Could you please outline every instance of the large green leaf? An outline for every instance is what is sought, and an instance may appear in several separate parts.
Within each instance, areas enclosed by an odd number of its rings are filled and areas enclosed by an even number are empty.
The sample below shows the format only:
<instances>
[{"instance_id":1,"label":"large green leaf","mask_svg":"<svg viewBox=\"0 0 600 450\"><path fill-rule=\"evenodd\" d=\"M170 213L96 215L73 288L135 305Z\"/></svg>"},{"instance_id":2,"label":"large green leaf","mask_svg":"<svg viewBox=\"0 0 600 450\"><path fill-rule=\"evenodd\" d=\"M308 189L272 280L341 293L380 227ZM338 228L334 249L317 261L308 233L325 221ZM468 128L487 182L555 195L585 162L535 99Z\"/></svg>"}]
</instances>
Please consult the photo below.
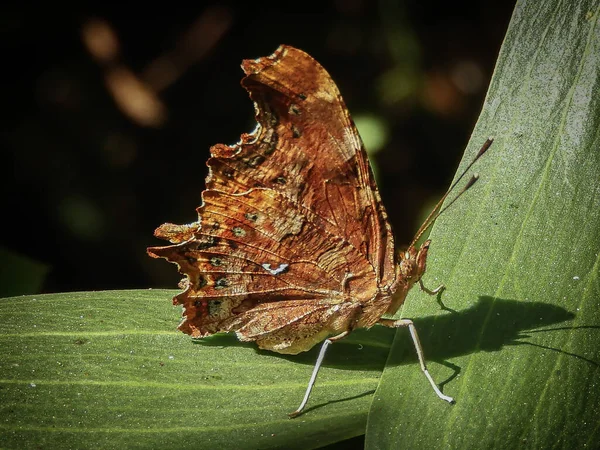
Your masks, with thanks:
<instances>
[{"instance_id":1,"label":"large green leaf","mask_svg":"<svg viewBox=\"0 0 600 450\"><path fill-rule=\"evenodd\" d=\"M441 310L431 298L414 288L401 315L416 319L433 377L443 384L444 392L456 398L455 406L437 399L416 364L407 330L399 330L370 410L367 432L368 448L598 448L600 441L600 298L599 268L600 228L600 6L597 0L565 1L519 1L513 15L482 112L464 157L463 167L489 135L496 137L493 146L476 167L481 177L477 185L439 219L431 234L432 244L425 282L431 286L444 282L448 288L440 298L449 310Z\"/></svg>"},{"instance_id":2,"label":"large green leaf","mask_svg":"<svg viewBox=\"0 0 600 450\"><path fill-rule=\"evenodd\" d=\"M286 356L256 350L255 344L240 344L233 335L221 335L196 342L176 329L181 309L170 306L170 299L176 291L149 290L78 293L15 297L0 300L0 394L1 400L0 445L4 448L263 448L308 448L320 446L364 433L368 408L386 359L394 333L384 329L360 332L347 341L332 347L306 414L291 421L286 414L296 408L302 397L316 357L316 350L296 356Z\"/></svg>"}]
</instances>

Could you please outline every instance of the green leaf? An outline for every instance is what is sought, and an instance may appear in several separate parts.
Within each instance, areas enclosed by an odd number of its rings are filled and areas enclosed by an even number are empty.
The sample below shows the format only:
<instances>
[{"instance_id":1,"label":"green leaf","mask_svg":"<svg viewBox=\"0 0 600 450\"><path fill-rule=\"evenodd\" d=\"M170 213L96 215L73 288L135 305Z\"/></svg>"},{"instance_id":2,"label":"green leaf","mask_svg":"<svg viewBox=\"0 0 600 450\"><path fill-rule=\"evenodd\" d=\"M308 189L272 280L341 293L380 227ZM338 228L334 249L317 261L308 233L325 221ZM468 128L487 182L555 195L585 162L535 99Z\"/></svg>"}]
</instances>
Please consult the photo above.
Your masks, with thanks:
<instances>
[{"instance_id":1,"label":"green leaf","mask_svg":"<svg viewBox=\"0 0 600 450\"><path fill-rule=\"evenodd\" d=\"M242 344L232 335L219 335L199 341L176 330L181 311L171 306L171 298L177 291L148 290L77 293L14 297L0 300L0 388L2 415L0 438L3 448L252 448L312 448L364 434L368 408L388 353L394 333L382 328L361 332L331 348L306 414L291 421L286 414L297 407L304 393L319 348L297 356L287 356L257 350L255 344Z\"/></svg>"},{"instance_id":2,"label":"green leaf","mask_svg":"<svg viewBox=\"0 0 600 450\"><path fill-rule=\"evenodd\" d=\"M4 297L23 294L32 294L40 292L47 274L50 269L47 265L20 254L14 252L5 248L0 247L0 297Z\"/></svg>"},{"instance_id":3,"label":"green leaf","mask_svg":"<svg viewBox=\"0 0 600 450\"><path fill-rule=\"evenodd\" d=\"M488 136L496 137L492 147L476 166L481 180L439 219L431 234L432 244L424 283L433 287L442 282L448 287L440 298L449 310L441 310L431 298L415 289L408 298L401 316L415 319L432 375L457 402L453 406L437 398L416 363L408 332L399 329L370 410L366 440L368 448L510 448L597 448L600 438L600 285L599 281L600 213L600 8L597 0L566 1L546 0L517 2L485 103L462 164L464 168Z\"/></svg>"}]
</instances>

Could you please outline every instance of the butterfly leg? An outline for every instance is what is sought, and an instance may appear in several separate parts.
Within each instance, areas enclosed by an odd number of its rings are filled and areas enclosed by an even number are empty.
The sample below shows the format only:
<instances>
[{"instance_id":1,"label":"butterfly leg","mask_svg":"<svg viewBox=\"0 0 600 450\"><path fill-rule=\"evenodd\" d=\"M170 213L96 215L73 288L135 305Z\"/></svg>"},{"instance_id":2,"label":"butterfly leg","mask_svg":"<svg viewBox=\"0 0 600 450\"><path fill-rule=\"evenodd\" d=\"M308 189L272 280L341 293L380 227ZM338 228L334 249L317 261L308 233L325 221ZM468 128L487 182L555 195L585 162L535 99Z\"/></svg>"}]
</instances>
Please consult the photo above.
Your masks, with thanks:
<instances>
[{"instance_id":1,"label":"butterfly leg","mask_svg":"<svg viewBox=\"0 0 600 450\"><path fill-rule=\"evenodd\" d=\"M408 327L414 344L421 369L438 397L450 403L454 403L454 398L445 395L441 392L428 371L425 361L423 350L416 329L412 320L406 319L395 320L387 319L380 319L378 323L385 326L395 328L404 327Z\"/></svg>"},{"instance_id":2,"label":"butterfly leg","mask_svg":"<svg viewBox=\"0 0 600 450\"><path fill-rule=\"evenodd\" d=\"M324 341L322 345L316 362L303 399L299 407L293 412L288 414L290 418L294 418L301 414L309 399L312 389L314 385L319 371L325 356L328 346L336 340L338 340L346 336L349 332L346 331L336 336L329 338Z\"/></svg>"},{"instance_id":3,"label":"butterfly leg","mask_svg":"<svg viewBox=\"0 0 600 450\"><path fill-rule=\"evenodd\" d=\"M430 295L435 295L445 289L445 286L442 284L440 285L436 288L432 290L427 288L423 283L421 279L419 279L419 281L420 289Z\"/></svg>"},{"instance_id":4,"label":"butterfly leg","mask_svg":"<svg viewBox=\"0 0 600 450\"><path fill-rule=\"evenodd\" d=\"M294 418L300 415L307 403L314 385L329 345L347 336L351 332L355 325L358 317L362 309L359 304L349 312L348 321L348 329L339 334L325 340L322 345L309 382L303 399L299 407L293 412L288 414L289 418Z\"/></svg>"}]
</instances>

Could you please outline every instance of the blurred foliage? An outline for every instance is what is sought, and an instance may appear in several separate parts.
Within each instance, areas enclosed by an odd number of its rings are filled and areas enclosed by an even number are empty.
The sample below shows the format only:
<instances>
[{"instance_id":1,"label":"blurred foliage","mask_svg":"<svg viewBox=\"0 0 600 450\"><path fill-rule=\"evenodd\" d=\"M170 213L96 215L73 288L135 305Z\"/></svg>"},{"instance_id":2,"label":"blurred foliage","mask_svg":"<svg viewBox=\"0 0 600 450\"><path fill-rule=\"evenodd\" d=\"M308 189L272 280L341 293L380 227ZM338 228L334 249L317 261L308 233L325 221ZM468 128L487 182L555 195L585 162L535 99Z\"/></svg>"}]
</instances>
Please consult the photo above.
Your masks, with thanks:
<instances>
[{"instance_id":1,"label":"blurred foliage","mask_svg":"<svg viewBox=\"0 0 600 450\"><path fill-rule=\"evenodd\" d=\"M46 265L32 259L5 249L0 247L0 261L2 261L2 266L0 272L0 297L39 293L48 273L49 269Z\"/></svg>"},{"instance_id":2,"label":"blurred foliage","mask_svg":"<svg viewBox=\"0 0 600 450\"><path fill-rule=\"evenodd\" d=\"M410 241L421 206L446 188L481 106L486 85L513 6L511 1L489 6L473 1L459 4L380 1L334 1L271 6L267 3L202 2L186 9L128 9L121 5L91 3L66 12L46 5L34 9L4 5L0 9L7 81L2 86L3 105L8 112L1 136L5 171L2 203L10 220L4 220L1 246L52 268L43 287L44 292L142 287L175 287L179 278L172 266L146 257L145 248L156 243L151 234L162 222L186 223L194 220L206 172L205 162L211 144L236 142L240 134L254 128L253 106L239 84L241 59L269 55L281 42L302 48L320 61L336 80L351 112L359 121L372 156L384 200L400 243ZM11 262L2 256L0 269L4 272Z\"/></svg>"}]
</instances>

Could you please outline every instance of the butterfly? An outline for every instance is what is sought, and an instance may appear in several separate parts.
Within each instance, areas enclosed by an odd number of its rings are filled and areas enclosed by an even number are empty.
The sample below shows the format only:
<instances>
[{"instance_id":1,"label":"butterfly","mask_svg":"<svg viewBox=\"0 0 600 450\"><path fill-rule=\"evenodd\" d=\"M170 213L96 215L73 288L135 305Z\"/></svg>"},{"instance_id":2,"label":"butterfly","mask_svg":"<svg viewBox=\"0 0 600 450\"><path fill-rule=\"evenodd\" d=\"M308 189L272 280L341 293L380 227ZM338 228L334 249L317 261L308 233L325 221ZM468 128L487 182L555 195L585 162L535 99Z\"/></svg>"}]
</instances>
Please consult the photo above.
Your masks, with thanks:
<instances>
[{"instance_id":1,"label":"butterfly","mask_svg":"<svg viewBox=\"0 0 600 450\"><path fill-rule=\"evenodd\" d=\"M437 395L448 403L454 400L442 393L428 372L413 321L388 319L399 309L411 287L417 283L429 294L436 294L444 287L428 290L422 283L430 241L416 247L416 242L439 214L441 200L406 251L396 253L392 231L360 137L336 85L322 66L306 53L290 46L281 45L271 56L242 62L245 75L241 82L255 104L257 127L250 133L244 133L235 145L218 144L212 147L208 174L197 221L186 225L164 224L155 230L155 236L169 241L172 245L148 248L149 255L175 263L184 277L180 285L183 291L173 298L174 305L183 305L183 319L178 329L198 339L222 332L235 332L241 341L255 341L261 349L287 354L297 354L323 343L304 398L292 417L300 414L307 402L328 346L358 328L369 328L377 324L389 327L409 327L421 368ZM490 139L469 166L492 144Z\"/></svg>"}]
</instances>

